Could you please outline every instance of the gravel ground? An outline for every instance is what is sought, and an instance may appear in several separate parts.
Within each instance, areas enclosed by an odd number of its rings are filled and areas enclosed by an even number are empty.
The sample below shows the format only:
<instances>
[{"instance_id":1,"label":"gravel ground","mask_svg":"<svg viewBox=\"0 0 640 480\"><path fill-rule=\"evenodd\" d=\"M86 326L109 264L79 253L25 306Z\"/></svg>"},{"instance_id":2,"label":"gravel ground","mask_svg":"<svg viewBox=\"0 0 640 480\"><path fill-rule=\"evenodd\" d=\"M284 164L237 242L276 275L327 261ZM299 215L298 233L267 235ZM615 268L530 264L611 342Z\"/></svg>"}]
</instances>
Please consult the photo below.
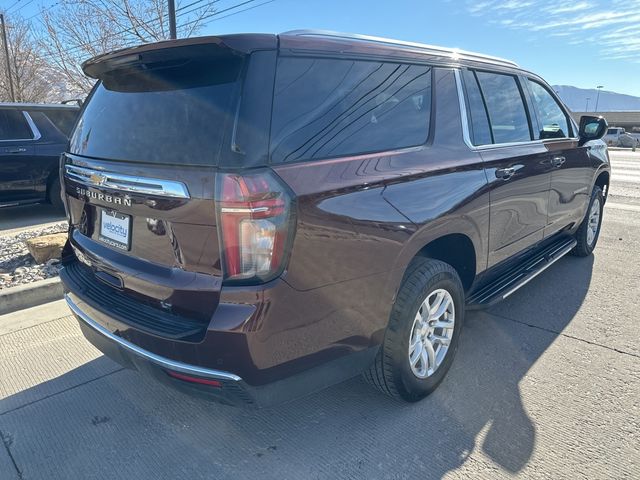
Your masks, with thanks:
<instances>
[{"instance_id":1,"label":"gravel ground","mask_svg":"<svg viewBox=\"0 0 640 480\"><path fill-rule=\"evenodd\" d=\"M43 235L64 232L68 229L68 225L66 221L44 228L22 232L12 236L0 236L0 289L7 288L53 277L58 276L59 266L59 260L53 259L43 264L37 264L28 251L25 240Z\"/></svg>"}]
</instances>

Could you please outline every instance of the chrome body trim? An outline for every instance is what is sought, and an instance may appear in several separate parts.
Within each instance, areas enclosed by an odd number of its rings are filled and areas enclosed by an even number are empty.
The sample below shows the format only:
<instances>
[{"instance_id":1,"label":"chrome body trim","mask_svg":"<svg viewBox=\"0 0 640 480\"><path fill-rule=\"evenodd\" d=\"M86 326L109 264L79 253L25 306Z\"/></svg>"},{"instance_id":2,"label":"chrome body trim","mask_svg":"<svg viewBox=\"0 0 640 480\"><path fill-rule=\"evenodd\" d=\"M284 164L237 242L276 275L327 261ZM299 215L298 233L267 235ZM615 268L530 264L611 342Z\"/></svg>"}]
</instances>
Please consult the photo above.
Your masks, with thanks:
<instances>
[{"instance_id":1,"label":"chrome body trim","mask_svg":"<svg viewBox=\"0 0 640 480\"><path fill-rule=\"evenodd\" d=\"M503 300L528 283L552 265L571 251L575 247L576 243L574 240L570 245L566 247L556 254L553 257L549 262L540 269L530 276L528 276L522 281L502 295Z\"/></svg>"},{"instance_id":2,"label":"chrome body trim","mask_svg":"<svg viewBox=\"0 0 640 480\"><path fill-rule=\"evenodd\" d=\"M65 174L71 179L88 186L102 187L122 191L143 194L188 199L190 196L186 185L178 181L152 178L114 173L73 165L65 165Z\"/></svg>"},{"instance_id":3,"label":"chrome body trim","mask_svg":"<svg viewBox=\"0 0 640 480\"><path fill-rule=\"evenodd\" d=\"M26 103L16 102L0 102L0 108L13 108L22 109L26 108L35 109L58 109L75 110L79 110L78 106L63 104L34 103L24 102Z\"/></svg>"},{"instance_id":4,"label":"chrome body trim","mask_svg":"<svg viewBox=\"0 0 640 480\"><path fill-rule=\"evenodd\" d=\"M23 111L24 117L25 115L26 120L30 127L33 133L33 138L30 140L38 140L41 138L41 134L35 123L27 111Z\"/></svg>"},{"instance_id":5,"label":"chrome body trim","mask_svg":"<svg viewBox=\"0 0 640 480\"><path fill-rule=\"evenodd\" d=\"M269 207L261 207L245 208L223 207L221 209L222 214L223 213L260 213L265 212L269 210Z\"/></svg>"},{"instance_id":6,"label":"chrome body trim","mask_svg":"<svg viewBox=\"0 0 640 480\"><path fill-rule=\"evenodd\" d=\"M237 382L243 380L239 376L227 372L200 367L172 360L155 354L143 349L112 333L96 322L80 309L74 301L70 298L69 294L65 294L65 301L74 314L83 322L98 333L114 342L127 351L162 368L168 369L176 372L214 379L233 381Z\"/></svg>"},{"instance_id":7,"label":"chrome body trim","mask_svg":"<svg viewBox=\"0 0 640 480\"><path fill-rule=\"evenodd\" d=\"M436 55L443 55L455 60L460 60L460 59L498 64L519 68L518 64L510 60L498 57L478 53L432 45L398 40L380 37L356 34L352 34L326 30L315 30L295 30L284 32L280 35L305 36L311 36L355 40L401 47L416 48L428 53Z\"/></svg>"},{"instance_id":8,"label":"chrome body trim","mask_svg":"<svg viewBox=\"0 0 640 480\"><path fill-rule=\"evenodd\" d=\"M460 115L462 123L463 140L468 147L473 150L476 148L473 144L470 138L469 124L469 120L467 116L467 112L464 91L462 83L461 73L459 69L454 69L454 73L459 101Z\"/></svg>"}]
</instances>

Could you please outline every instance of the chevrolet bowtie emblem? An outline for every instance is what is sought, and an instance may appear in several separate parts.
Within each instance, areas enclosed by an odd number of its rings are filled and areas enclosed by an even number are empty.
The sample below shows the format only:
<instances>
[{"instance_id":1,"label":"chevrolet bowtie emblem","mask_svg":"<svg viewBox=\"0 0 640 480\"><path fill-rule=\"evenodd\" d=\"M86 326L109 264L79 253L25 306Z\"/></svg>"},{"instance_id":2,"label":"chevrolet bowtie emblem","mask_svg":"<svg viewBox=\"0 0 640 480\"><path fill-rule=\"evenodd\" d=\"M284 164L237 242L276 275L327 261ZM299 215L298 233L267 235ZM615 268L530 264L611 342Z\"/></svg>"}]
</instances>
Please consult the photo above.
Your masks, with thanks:
<instances>
[{"instance_id":1,"label":"chevrolet bowtie emblem","mask_svg":"<svg viewBox=\"0 0 640 480\"><path fill-rule=\"evenodd\" d=\"M107 179L107 177L106 176L99 173L92 173L90 177L90 181L95 185L101 185L105 183Z\"/></svg>"}]
</instances>

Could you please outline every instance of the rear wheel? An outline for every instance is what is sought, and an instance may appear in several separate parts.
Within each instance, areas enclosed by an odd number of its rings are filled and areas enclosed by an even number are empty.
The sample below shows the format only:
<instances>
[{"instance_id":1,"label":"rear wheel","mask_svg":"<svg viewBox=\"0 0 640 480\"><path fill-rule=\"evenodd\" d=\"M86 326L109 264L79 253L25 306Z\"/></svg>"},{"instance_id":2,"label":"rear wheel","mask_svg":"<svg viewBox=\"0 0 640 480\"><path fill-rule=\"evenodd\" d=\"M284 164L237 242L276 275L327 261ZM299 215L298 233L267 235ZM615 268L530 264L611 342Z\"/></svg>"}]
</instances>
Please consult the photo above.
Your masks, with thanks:
<instances>
[{"instance_id":1,"label":"rear wheel","mask_svg":"<svg viewBox=\"0 0 640 480\"><path fill-rule=\"evenodd\" d=\"M449 265L440 261L422 258L416 258L401 286L393 308L384 341L373 364L364 374L366 380L384 393L411 402L418 401L432 392L442 380L450 367L457 348L464 317L464 291L456 271Z\"/></svg>"},{"instance_id":2,"label":"rear wheel","mask_svg":"<svg viewBox=\"0 0 640 480\"><path fill-rule=\"evenodd\" d=\"M577 256L587 256L592 253L597 243L599 236L603 213L604 199L602 190L599 186L595 186L593 190L588 208L584 219L575 235L577 243L576 247L571 252Z\"/></svg>"}]
</instances>

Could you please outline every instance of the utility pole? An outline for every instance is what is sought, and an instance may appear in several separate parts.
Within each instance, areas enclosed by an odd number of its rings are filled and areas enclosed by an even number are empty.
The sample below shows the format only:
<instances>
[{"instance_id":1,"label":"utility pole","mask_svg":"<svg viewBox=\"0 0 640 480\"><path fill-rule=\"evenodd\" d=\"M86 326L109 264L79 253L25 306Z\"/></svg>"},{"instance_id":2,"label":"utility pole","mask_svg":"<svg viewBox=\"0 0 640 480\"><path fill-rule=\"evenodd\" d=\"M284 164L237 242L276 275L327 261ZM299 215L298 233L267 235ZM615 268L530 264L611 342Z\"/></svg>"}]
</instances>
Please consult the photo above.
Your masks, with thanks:
<instances>
[{"instance_id":1,"label":"utility pole","mask_svg":"<svg viewBox=\"0 0 640 480\"><path fill-rule=\"evenodd\" d=\"M600 85L596 87L597 91L597 95L595 109L594 111L597 112L598 110L598 103L599 99L600 91L603 87L604 86Z\"/></svg>"},{"instance_id":2,"label":"utility pole","mask_svg":"<svg viewBox=\"0 0 640 480\"><path fill-rule=\"evenodd\" d=\"M15 95L13 86L13 82L11 68L11 62L10 62L8 45L4 15L0 13L0 22L2 30L2 34L4 47L6 61L7 75L8 80L10 97L12 102L15 102Z\"/></svg>"},{"instance_id":3,"label":"utility pole","mask_svg":"<svg viewBox=\"0 0 640 480\"><path fill-rule=\"evenodd\" d=\"M587 97L586 100L586 105L585 112L586 112L590 111L588 109L590 98L591 97Z\"/></svg>"},{"instance_id":4,"label":"utility pole","mask_svg":"<svg viewBox=\"0 0 640 480\"><path fill-rule=\"evenodd\" d=\"M175 0L168 0L168 11L169 19L170 39L177 39L176 20Z\"/></svg>"}]
</instances>

